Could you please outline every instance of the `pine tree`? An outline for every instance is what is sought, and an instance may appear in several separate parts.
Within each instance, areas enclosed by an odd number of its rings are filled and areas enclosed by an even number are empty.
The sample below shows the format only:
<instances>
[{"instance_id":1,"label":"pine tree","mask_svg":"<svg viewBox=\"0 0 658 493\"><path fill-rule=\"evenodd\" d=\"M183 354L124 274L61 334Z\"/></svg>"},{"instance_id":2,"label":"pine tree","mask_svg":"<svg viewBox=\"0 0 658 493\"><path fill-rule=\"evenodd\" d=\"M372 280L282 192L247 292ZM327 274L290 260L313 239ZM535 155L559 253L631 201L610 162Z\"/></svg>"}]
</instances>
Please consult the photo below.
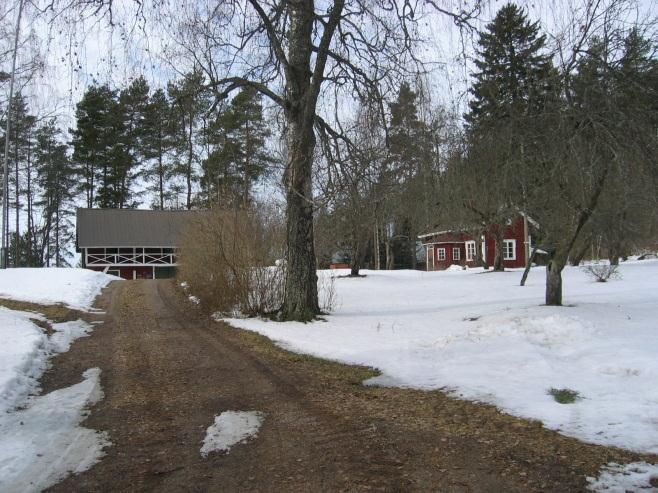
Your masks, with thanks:
<instances>
[{"instance_id":1,"label":"pine tree","mask_svg":"<svg viewBox=\"0 0 658 493\"><path fill-rule=\"evenodd\" d=\"M223 202L244 205L250 204L253 185L269 172L273 160L266 147L266 141L270 134L264 119L261 95L251 88L245 88L235 96L228 107L219 114L215 122L211 125L207 136L209 143L215 147L206 160L202 163L203 175L201 184L209 201L216 201L223 195L229 198Z\"/></svg>"},{"instance_id":2,"label":"pine tree","mask_svg":"<svg viewBox=\"0 0 658 493\"><path fill-rule=\"evenodd\" d=\"M175 132L176 126L173 120L171 105L164 90L158 89L152 95L146 108L144 123L142 149L146 162L144 175L149 183L149 190L155 194L154 207L164 210L166 201L171 197L167 185L173 171L168 156L174 145Z\"/></svg>"},{"instance_id":3,"label":"pine tree","mask_svg":"<svg viewBox=\"0 0 658 493\"><path fill-rule=\"evenodd\" d=\"M149 101L149 87L144 77L139 77L132 82L128 88L121 91L119 97L114 122L116 131L120 138L121 146L114 149L115 160L113 173L114 187L114 206L120 208L136 206L136 203L132 202L131 184L137 174L136 169L144 157L145 120Z\"/></svg>"},{"instance_id":4,"label":"pine tree","mask_svg":"<svg viewBox=\"0 0 658 493\"><path fill-rule=\"evenodd\" d=\"M68 265L68 259L74 231L72 222L74 201L76 194L76 169L68 156L68 147L63 141L61 132L56 125L56 121L52 119L41 126L37 132L37 145L35 151L36 157L37 183L41 190L41 195L36 204L41 210L43 223L40 231L42 239L40 247L39 258L44 260L47 266L55 265L59 267Z\"/></svg>"},{"instance_id":5,"label":"pine tree","mask_svg":"<svg viewBox=\"0 0 658 493\"><path fill-rule=\"evenodd\" d=\"M20 231L22 223L20 218L24 207L31 206L32 189L27 185L31 185L26 175L29 173L33 154L35 117L29 113L27 101L19 92L12 101L12 120L8 160L8 202L7 217L5 223L5 233L13 246L8 253L9 263L15 267L26 266L25 249L30 243L30 235L29 231L22 235ZM13 205L14 216L14 230L11 237L9 227L9 208ZM4 147L4 137L1 143ZM3 129L7 126L3 123ZM21 245L25 243L25 248Z\"/></svg>"},{"instance_id":6,"label":"pine tree","mask_svg":"<svg viewBox=\"0 0 658 493\"><path fill-rule=\"evenodd\" d=\"M107 85L90 87L85 93L81 101L77 104L76 115L77 124L75 130L71 131L73 138L72 142L74 149L73 160L78 166L78 172L81 178L80 190L85 194L86 207L91 208L96 204L102 207L109 207L113 205L111 194L112 187L109 182L111 164L116 157L119 138L118 131L118 113L117 109L116 92Z\"/></svg>"},{"instance_id":7,"label":"pine tree","mask_svg":"<svg viewBox=\"0 0 658 493\"><path fill-rule=\"evenodd\" d=\"M209 108L209 98L203 87L204 76L200 71L195 70L185 75L181 80L168 84L168 94L172 104L172 119L177 123L175 131L175 173L184 179L185 207L190 210L192 206L192 194L194 183L198 181L198 172L196 168L199 153L197 148L201 139L199 130L201 126L202 117Z\"/></svg>"}]
</instances>

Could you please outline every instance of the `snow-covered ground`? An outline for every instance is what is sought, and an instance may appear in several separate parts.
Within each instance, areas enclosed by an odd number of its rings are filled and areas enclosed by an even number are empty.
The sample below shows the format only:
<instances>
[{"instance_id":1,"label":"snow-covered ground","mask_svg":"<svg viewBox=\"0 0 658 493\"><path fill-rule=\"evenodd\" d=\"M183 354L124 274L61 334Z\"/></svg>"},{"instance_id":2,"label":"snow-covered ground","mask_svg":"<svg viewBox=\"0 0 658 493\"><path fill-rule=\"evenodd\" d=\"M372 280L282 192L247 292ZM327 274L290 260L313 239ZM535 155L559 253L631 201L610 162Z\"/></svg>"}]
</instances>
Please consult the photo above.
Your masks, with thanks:
<instances>
[{"instance_id":1,"label":"snow-covered ground","mask_svg":"<svg viewBox=\"0 0 658 493\"><path fill-rule=\"evenodd\" d=\"M335 280L339 308L325 320L308 324L271 322L254 319L227 319L232 325L265 334L285 348L343 362L377 367L383 374L365 383L427 389L446 389L458 397L491 403L512 415L541 420L546 427L591 443L619 446L636 451L658 453L658 261L626 262L619 268L623 279L597 284L578 268L567 268L563 274L565 307L543 307L545 268L534 268L525 287L518 286L521 272L489 273L478 269L426 273L410 271L365 271L367 278L342 278ZM548 391L553 388L576 390L581 398L570 404L559 404ZM323 270L322 276L333 275Z\"/></svg>"},{"instance_id":2,"label":"snow-covered ground","mask_svg":"<svg viewBox=\"0 0 658 493\"><path fill-rule=\"evenodd\" d=\"M226 411L215 417L212 425L207 429L203 444L200 450L201 456L206 457L210 452L217 451L228 452L232 446L239 443L243 443L256 436L260 428L264 418L263 414L257 411Z\"/></svg>"},{"instance_id":3,"label":"snow-covered ground","mask_svg":"<svg viewBox=\"0 0 658 493\"><path fill-rule=\"evenodd\" d=\"M0 306L0 426L0 492L22 492L39 491L55 483L72 472L79 472L89 468L102 456L102 448L108 444L105 434L79 426L88 413L88 407L102 398L98 368L91 368L81 375L81 382L70 387L57 390L45 395L39 395L38 379L49 365L49 359L53 354L67 351L74 340L89 333L93 326L81 320L50 324L53 330L50 335L33 321L47 321L41 314L10 310ZM89 310L95 296L113 277L76 269L10 269L0 271L0 297L43 304L60 303L82 310Z\"/></svg>"},{"instance_id":4,"label":"snow-covered ground","mask_svg":"<svg viewBox=\"0 0 658 493\"><path fill-rule=\"evenodd\" d=\"M22 301L45 304L51 304L62 303L72 308L80 310L89 310L95 298L108 283L119 278L86 269L72 268L16 268L0 270L0 298L5 298Z\"/></svg>"},{"instance_id":5,"label":"snow-covered ground","mask_svg":"<svg viewBox=\"0 0 658 493\"><path fill-rule=\"evenodd\" d=\"M602 468L598 478L587 478L589 490L602 493L653 492L658 491L655 485L655 478L658 478L658 466L645 463L646 462L637 462L624 465L613 463L607 465Z\"/></svg>"}]
</instances>

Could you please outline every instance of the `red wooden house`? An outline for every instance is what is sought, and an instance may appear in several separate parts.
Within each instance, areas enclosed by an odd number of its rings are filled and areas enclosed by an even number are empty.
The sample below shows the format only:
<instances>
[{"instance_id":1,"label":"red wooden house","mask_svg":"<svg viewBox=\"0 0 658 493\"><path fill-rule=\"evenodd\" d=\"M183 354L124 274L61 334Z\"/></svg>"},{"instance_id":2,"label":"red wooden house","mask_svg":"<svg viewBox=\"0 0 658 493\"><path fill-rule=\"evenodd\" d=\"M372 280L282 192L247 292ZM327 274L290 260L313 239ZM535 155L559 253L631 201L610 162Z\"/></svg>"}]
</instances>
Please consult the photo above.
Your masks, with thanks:
<instances>
[{"instance_id":1,"label":"red wooden house","mask_svg":"<svg viewBox=\"0 0 658 493\"><path fill-rule=\"evenodd\" d=\"M476 259L476 242L473 236L465 232L459 231L439 231L425 234L418 236L426 250L426 270L442 270L454 265L474 267ZM503 255L503 263L505 268L523 268L530 253L531 238L529 230L529 221L525 220L523 216L519 216L504 226ZM491 227L481 238L482 258L488 265L492 265L495 257L495 242Z\"/></svg>"}]
</instances>

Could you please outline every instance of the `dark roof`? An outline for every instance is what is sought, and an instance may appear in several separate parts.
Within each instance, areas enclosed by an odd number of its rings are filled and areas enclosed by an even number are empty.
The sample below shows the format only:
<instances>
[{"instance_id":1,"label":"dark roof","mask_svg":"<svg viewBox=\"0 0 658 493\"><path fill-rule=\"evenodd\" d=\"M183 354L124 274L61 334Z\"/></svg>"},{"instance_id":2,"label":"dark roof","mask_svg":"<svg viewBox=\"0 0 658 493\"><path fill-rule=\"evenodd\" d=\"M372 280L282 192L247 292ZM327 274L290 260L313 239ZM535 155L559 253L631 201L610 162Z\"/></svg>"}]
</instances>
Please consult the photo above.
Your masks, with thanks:
<instances>
[{"instance_id":1,"label":"dark roof","mask_svg":"<svg viewBox=\"0 0 658 493\"><path fill-rule=\"evenodd\" d=\"M201 211L175 210L104 209L103 209L77 209L77 248L96 247L178 247L179 236L192 221L198 216Z\"/></svg>"}]
</instances>

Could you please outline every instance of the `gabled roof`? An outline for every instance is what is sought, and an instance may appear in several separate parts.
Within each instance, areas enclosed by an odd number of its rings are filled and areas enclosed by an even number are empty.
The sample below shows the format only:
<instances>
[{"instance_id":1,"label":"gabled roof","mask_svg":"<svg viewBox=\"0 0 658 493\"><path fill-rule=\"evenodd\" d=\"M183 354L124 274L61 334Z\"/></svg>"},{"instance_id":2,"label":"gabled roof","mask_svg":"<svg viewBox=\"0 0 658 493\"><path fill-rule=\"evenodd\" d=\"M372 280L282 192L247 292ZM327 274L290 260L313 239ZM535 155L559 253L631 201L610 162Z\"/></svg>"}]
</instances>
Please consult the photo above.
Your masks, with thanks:
<instances>
[{"instance_id":1,"label":"gabled roof","mask_svg":"<svg viewBox=\"0 0 658 493\"><path fill-rule=\"evenodd\" d=\"M179 237L188 225L204 211L172 210L105 209L77 209L77 248L98 247L179 247Z\"/></svg>"}]
</instances>

